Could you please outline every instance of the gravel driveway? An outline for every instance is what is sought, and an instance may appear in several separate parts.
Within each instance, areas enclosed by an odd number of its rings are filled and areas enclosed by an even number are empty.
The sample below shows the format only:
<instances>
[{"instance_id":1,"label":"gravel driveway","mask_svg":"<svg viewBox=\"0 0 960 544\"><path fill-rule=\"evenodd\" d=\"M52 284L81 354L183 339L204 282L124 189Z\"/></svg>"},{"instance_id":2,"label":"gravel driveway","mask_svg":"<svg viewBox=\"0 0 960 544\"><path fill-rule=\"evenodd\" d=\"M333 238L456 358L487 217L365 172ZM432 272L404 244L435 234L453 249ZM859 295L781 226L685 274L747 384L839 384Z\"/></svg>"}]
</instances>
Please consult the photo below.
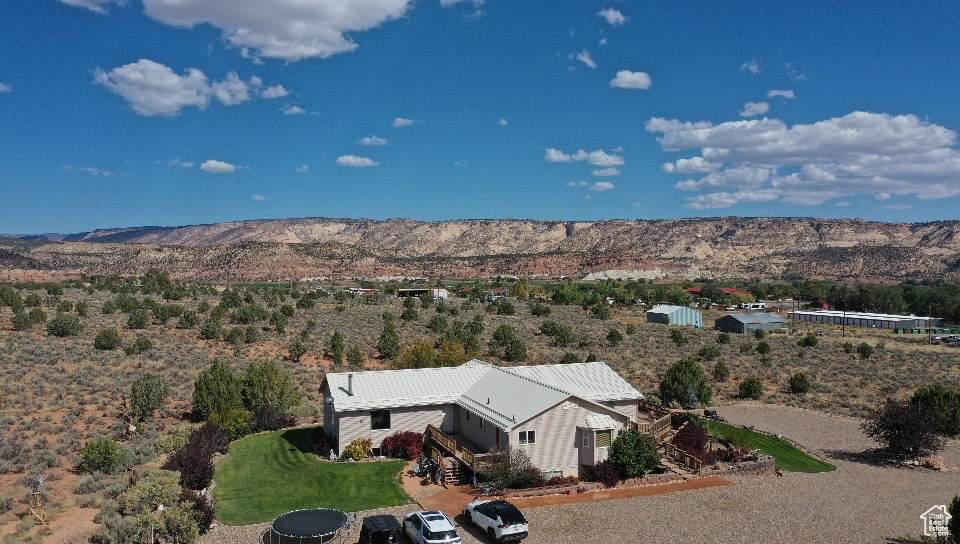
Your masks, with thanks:
<instances>
[{"instance_id":1,"label":"gravel driveway","mask_svg":"<svg viewBox=\"0 0 960 544\"><path fill-rule=\"evenodd\" d=\"M816 474L785 473L784 477L740 477L733 486L613 501L535 508L526 510L532 532L525 544L607 543L641 540L648 542L678 542L874 543L902 537L917 537L923 533L919 515L932 506L947 503L960 491L960 473L905 467L876 466L862 453L876 446L860 431L859 420L789 407L756 403L746 403L717 409L730 422L784 435L837 466L836 472ZM265 527L219 528L202 539L202 544L257 543ZM951 440L943 457L960 466L960 443ZM472 529L461 531L466 543L483 542ZM388 509L397 514L413 510L415 506ZM344 542L357 542L355 533Z\"/></svg>"}]
</instances>

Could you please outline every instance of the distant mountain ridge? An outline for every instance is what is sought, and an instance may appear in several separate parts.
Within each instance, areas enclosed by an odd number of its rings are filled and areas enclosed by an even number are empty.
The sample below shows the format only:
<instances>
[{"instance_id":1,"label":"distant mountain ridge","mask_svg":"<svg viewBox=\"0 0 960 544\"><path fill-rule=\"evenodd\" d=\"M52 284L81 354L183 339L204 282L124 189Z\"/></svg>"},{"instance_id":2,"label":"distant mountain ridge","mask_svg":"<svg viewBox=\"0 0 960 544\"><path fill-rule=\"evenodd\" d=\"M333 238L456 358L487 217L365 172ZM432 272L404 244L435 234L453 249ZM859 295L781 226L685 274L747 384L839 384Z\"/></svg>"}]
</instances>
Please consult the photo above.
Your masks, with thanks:
<instances>
[{"instance_id":1,"label":"distant mountain ridge","mask_svg":"<svg viewBox=\"0 0 960 544\"><path fill-rule=\"evenodd\" d=\"M106 229L66 236L62 242L22 241L0 242L0 247L56 270L70 269L85 273L137 273L150 267L166 268L181 278L252 280L301 277L358 277L420 275L474 276L485 275L591 274L595 277L729 277L798 275L802 276L894 279L960 276L960 220L919 223L889 223L852 219L722 217L661 220L552 221L548 220L458 220L426 222L404 219L385 220L317 218L257 220L174 227L142 227Z\"/></svg>"}]
</instances>

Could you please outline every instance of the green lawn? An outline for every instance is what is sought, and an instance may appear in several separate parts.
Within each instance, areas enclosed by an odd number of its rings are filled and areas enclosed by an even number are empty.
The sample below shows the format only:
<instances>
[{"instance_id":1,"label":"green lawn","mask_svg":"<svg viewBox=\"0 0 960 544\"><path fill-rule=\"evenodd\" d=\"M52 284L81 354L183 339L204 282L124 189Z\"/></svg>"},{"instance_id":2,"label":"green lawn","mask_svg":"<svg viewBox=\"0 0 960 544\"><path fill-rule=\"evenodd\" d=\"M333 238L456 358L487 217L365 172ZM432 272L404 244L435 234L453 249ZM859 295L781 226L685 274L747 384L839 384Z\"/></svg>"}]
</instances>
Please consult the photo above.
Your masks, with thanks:
<instances>
[{"instance_id":1,"label":"green lawn","mask_svg":"<svg viewBox=\"0 0 960 544\"><path fill-rule=\"evenodd\" d=\"M808 455L787 441L765 434L756 432L740 427L714 421L707 421L708 431L711 435L731 442L738 445L746 445L753 449L774 457L776 461L777 468L784 471L813 473L818 472L829 472L835 470L835 466Z\"/></svg>"},{"instance_id":2,"label":"green lawn","mask_svg":"<svg viewBox=\"0 0 960 544\"><path fill-rule=\"evenodd\" d=\"M399 461L348 463L332 463L318 460L311 451L309 439L310 428L299 428L247 437L232 443L229 457L217 464L215 475L217 485L214 491L218 506L217 519L228 525L242 525L270 521L278 515L291 510L316 507L336 508L348 512L406 504L412 501L399 484L399 475L406 463Z\"/></svg>"}]
</instances>

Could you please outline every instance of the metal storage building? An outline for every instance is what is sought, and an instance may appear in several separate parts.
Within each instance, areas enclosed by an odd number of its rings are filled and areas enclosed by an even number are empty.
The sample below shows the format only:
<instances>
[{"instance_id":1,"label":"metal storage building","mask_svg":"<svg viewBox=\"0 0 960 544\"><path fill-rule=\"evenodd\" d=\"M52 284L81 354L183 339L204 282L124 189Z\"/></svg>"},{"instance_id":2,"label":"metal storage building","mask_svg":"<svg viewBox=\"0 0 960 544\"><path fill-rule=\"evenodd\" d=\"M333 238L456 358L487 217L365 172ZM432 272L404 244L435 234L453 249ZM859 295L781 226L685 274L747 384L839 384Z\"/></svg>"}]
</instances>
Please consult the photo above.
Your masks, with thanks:
<instances>
[{"instance_id":1,"label":"metal storage building","mask_svg":"<svg viewBox=\"0 0 960 544\"><path fill-rule=\"evenodd\" d=\"M739 314L731 314L717 319L715 323L715 329L724 332L742 333L751 332L758 330L770 331L785 327L788 321L776 313L741 313Z\"/></svg>"},{"instance_id":2,"label":"metal storage building","mask_svg":"<svg viewBox=\"0 0 960 544\"><path fill-rule=\"evenodd\" d=\"M703 328L703 318L702 313L690 307L662 304L652 308L646 312L648 322L655 323L667 323L673 325L681 325L694 326L699 328Z\"/></svg>"},{"instance_id":3,"label":"metal storage building","mask_svg":"<svg viewBox=\"0 0 960 544\"><path fill-rule=\"evenodd\" d=\"M851 326L888 329L909 329L942 327L944 322L943 318L938 318L909 315L884 314L853 312L844 312L835 310L823 311L798 311L790 312L789 316L791 320Z\"/></svg>"}]
</instances>

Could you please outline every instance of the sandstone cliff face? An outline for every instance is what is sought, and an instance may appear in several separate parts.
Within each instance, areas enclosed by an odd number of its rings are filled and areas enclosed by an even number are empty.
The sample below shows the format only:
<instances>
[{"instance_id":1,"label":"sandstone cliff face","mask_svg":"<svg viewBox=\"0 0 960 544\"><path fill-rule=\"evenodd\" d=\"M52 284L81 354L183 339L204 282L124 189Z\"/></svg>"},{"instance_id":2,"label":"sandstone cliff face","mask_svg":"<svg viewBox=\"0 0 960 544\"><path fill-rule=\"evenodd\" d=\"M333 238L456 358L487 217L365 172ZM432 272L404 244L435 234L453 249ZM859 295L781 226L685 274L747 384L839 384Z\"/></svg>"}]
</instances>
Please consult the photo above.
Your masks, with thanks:
<instances>
[{"instance_id":1,"label":"sandstone cliff face","mask_svg":"<svg viewBox=\"0 0 960 544\"><path fill-rule=\"evenodd\" d=\"M569 275L618 271L617 277L723 277L799 275L803 276L899 279L923 277L960 277L960 221L909 224L873 222L858 219L768 218L730 217L676 220L575 222L514 220L470 220L423 222L410 220L326 219L320 218L251 221L167 228L151 227L97 231L74 236L72 242L0 243L0 267L48 268L94 274L134 274L153 268L164 269L179 277L219 281L285 279L305 277L362 277L443 275L448 276L565 274Z\"/></svg>"}]
</instances>

